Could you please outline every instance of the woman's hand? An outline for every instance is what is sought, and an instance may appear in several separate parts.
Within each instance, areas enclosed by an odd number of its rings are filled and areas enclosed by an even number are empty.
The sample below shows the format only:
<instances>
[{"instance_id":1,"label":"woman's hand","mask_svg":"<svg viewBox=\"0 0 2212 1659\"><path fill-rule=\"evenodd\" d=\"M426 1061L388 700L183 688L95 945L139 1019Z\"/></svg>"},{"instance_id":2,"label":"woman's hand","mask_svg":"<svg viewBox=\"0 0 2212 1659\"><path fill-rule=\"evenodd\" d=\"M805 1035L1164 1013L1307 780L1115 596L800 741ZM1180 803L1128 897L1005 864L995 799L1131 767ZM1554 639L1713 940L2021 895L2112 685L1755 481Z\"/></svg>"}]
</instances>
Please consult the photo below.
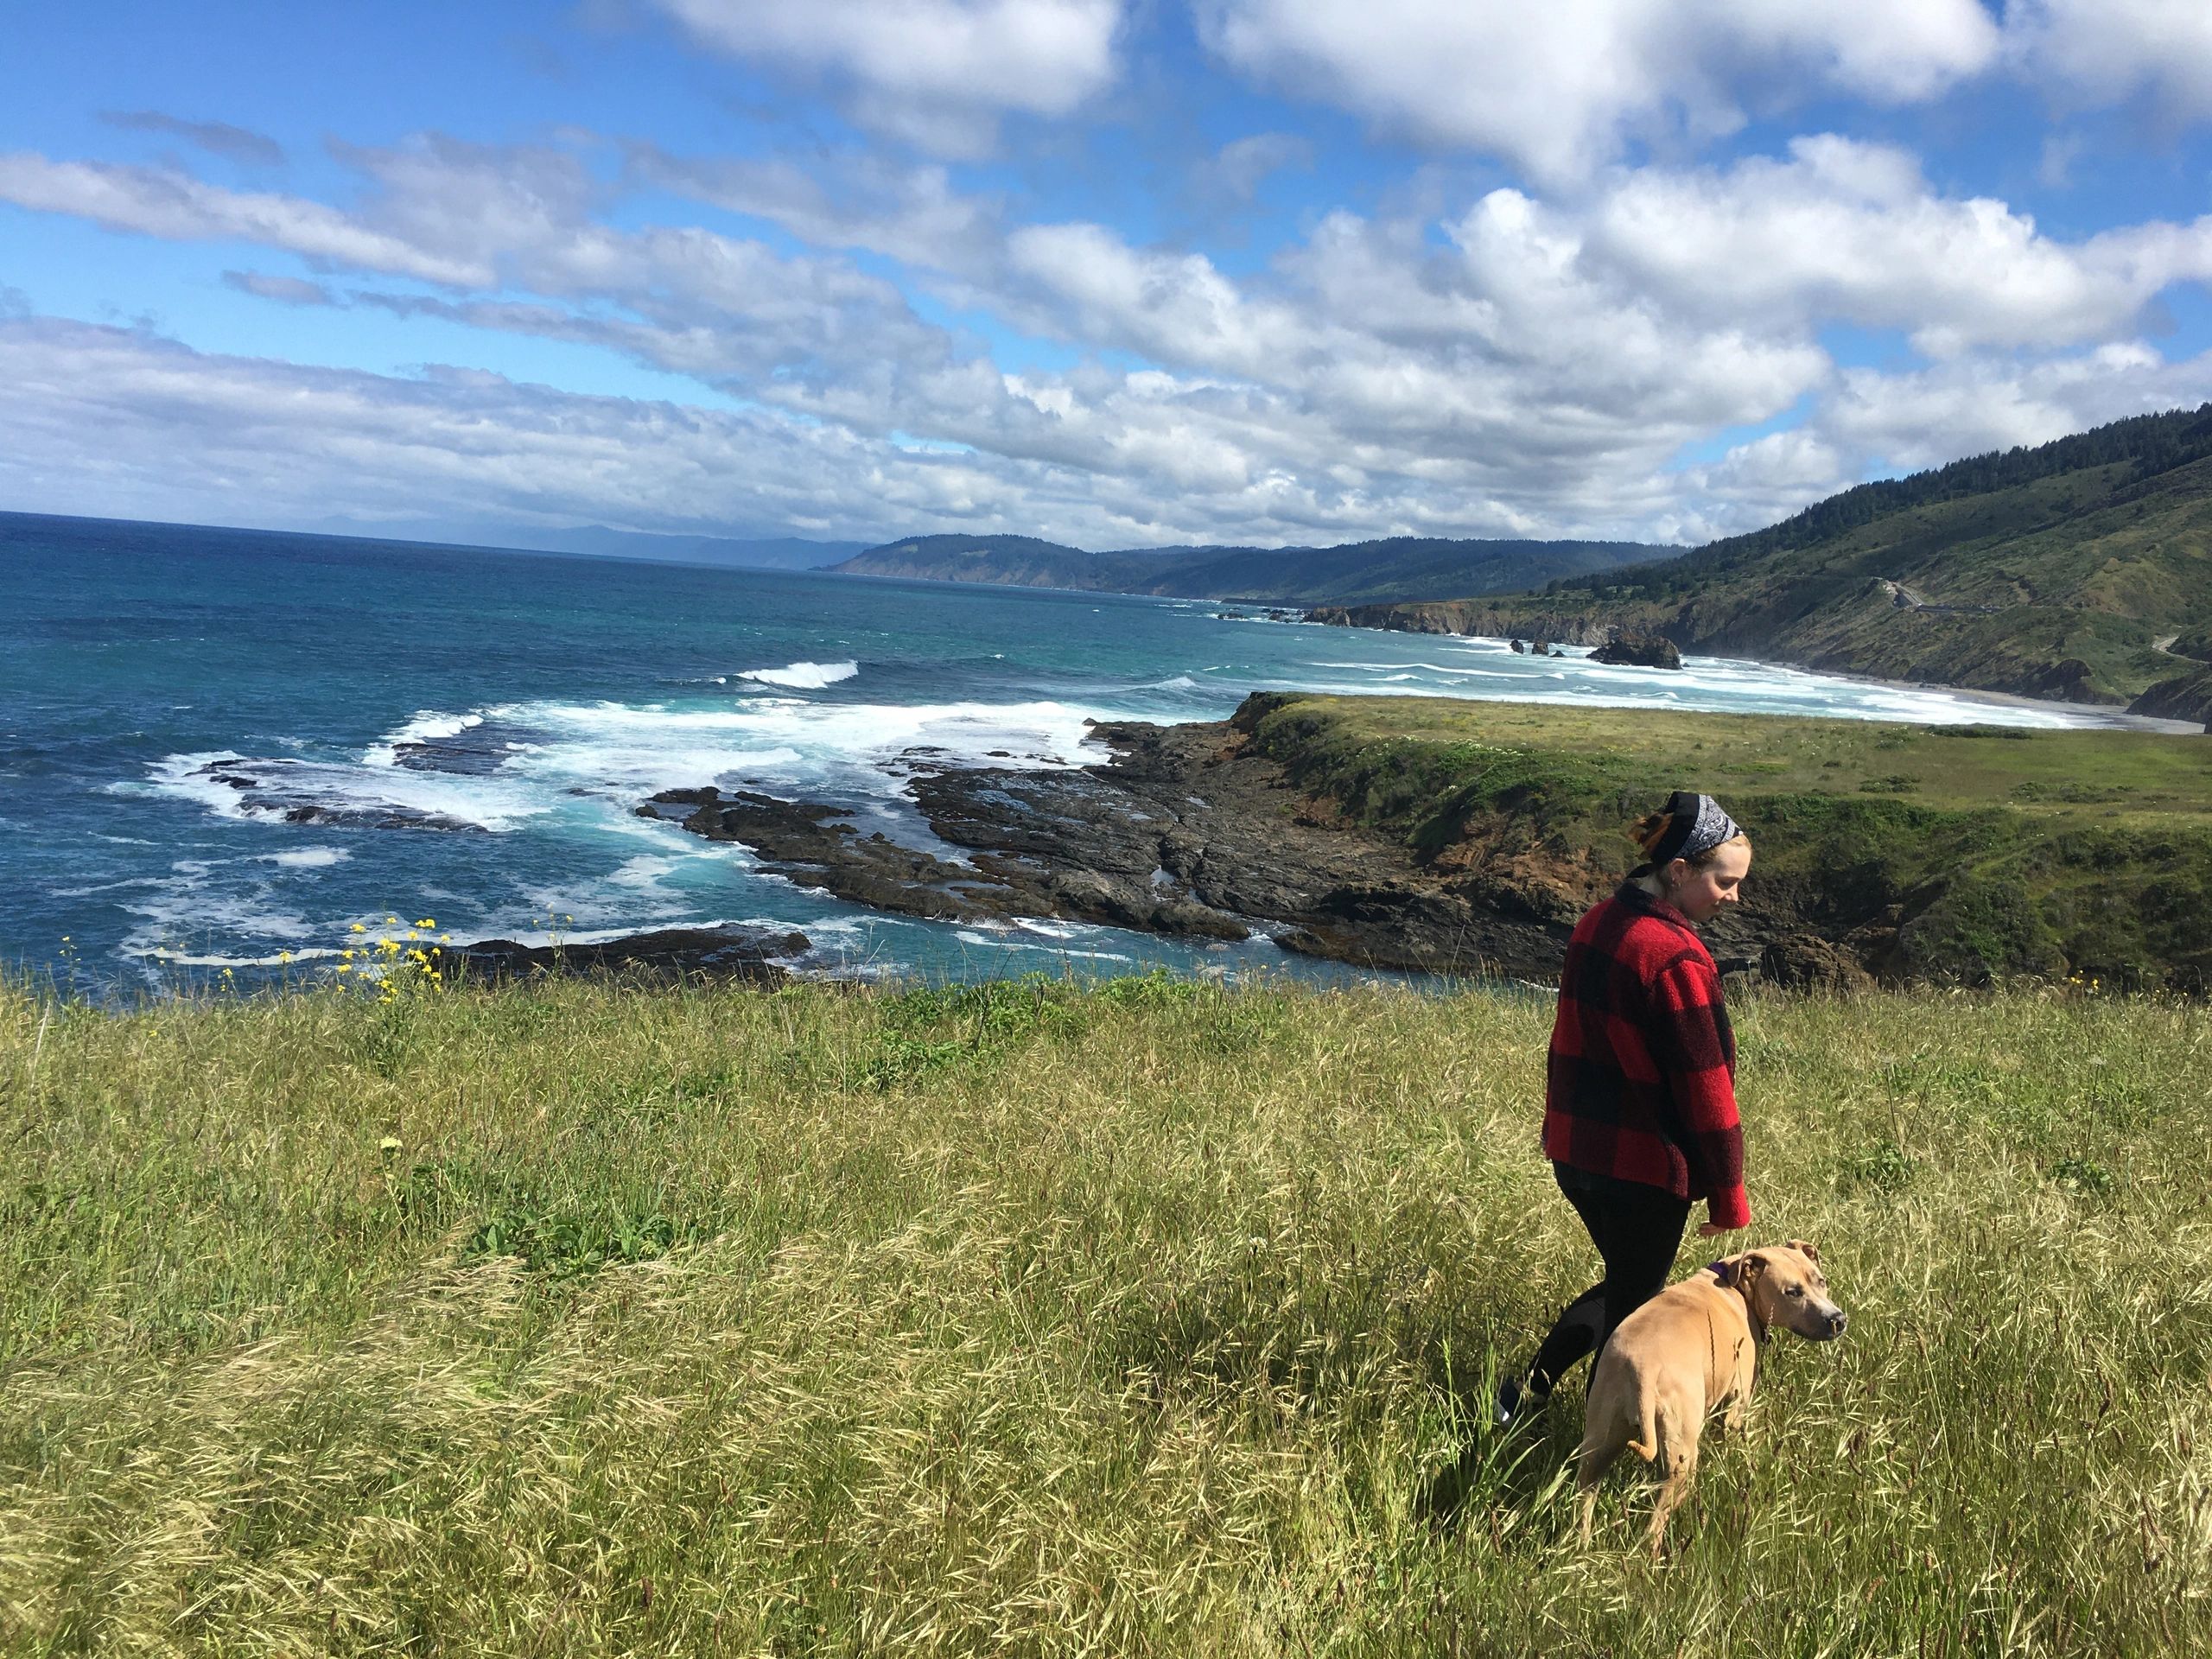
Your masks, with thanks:
<instances>
[{"instance_id":1,"label":"woman's hand","mask_svg":"<svg viewBox=\"0 0 2212 1659\"><path fill-rule=\"evenodd\" d=\"M1701 1238L1717 1236L1734 1230L1738 1230L1708 1220L1700 1225L1697 1230L1697 1236Z\"/></svg>"}]
</instances>

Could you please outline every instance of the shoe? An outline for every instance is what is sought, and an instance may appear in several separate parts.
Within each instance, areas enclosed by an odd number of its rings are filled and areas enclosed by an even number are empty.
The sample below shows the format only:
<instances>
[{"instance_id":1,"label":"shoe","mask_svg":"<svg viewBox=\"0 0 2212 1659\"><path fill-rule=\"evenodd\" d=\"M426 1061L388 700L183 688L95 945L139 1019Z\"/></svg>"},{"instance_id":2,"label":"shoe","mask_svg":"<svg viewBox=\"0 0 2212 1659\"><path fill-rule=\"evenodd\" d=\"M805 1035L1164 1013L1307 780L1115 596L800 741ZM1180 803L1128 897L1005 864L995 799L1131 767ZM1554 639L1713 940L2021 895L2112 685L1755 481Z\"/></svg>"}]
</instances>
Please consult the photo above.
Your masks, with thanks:
<instances>
[{"instance_id":1,"label":"shoe","mask_svg":"<svg viewBox=\"0 0 2212 1659\"><path fill-rule=\"evenodd\" d=\"M1507 1427L1516 1421L1541 1415L1548 1404L1549 1389L1538 1387L1533 1380L1508 1378L1500 1382L1496 1391L1493 1421L1498 1427Z\"/></svg>"}]
</instances>

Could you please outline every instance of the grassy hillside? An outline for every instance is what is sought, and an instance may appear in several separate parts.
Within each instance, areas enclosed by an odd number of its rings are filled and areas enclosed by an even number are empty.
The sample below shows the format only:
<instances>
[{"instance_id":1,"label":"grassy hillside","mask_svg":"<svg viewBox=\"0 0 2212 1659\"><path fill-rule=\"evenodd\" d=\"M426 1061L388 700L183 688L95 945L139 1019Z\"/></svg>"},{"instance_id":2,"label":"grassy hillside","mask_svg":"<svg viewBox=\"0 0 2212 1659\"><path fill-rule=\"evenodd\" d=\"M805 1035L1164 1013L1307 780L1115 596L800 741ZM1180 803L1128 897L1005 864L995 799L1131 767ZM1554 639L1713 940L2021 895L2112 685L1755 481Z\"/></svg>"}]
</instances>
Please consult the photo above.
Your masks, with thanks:
<instances>
[{"instance_id":1,"label":"grassy hillside","mask_svg":"<svg viewBox=\"0 0 2212 1659\"><path fill-rule=\"evenodd\" d=\"M1325 548L1167 548L1096 553L1027 537L939 535L910 538L865 551L835 567L843 573L1208 599L1242 599L1271 603L1308 604L1325 600L1372 601L1507 591L1589 571L1608 570L1649 556L1659 550L1641 543L1391 538Z\"/></svg>"},{"instance_id":2,"label":"grassy hillside","mask_svg":"<svg viewBox=\"0 0 2212 1659\"><path fill-rule=\"evenodd\" d=\"M1533 1145L1548 1007L1541 997L1334 995L1138 980L1109 986L719 995L556 983L375 1003L321 995L113 1015L0 1001L0 1643L9 1650L1319 1654L2171 1654L2212 1645L2211 1234L2212 1046L2201 1006L2044 995L1751 1001L1738 1007L1757 1239L1815 1238L1853 1329L1831 1348L1777 1341L1747 1431L1709 1448L1669 1566L1637 1555L1642 1489L1612 1486L1597 1550L1578 1550L1561 1481L1579 1408L1563 1397L1548 1433L1496 1440L1476 1421L1497 1364L1519 1356L1593 1263Z\"/></svg>"},{"instance_id":3,"label":"grassy hillside","mask_svg":"<svg viewBox=\"0 0 2212 1659\"><path fill-rule=\"evenodd\" d=\"M1548 860L1575 903L1626 869L1634 851L1619 828L1677 786L1715 794L1748 829L1758 850L1745 908L1785 914L1840 942L1885 975L1977 982L2018 975L2202 988L2212 983L2212 741L2153 733L1917 727L1856 721L1409 698L1337 698L1272 693L1249 701L1238 720L1303 788L1329 798L1351 816L1394 830L1440 861Z\"/></svg>"},{"instance_id":4,"label":"grassy hillside","mask_svg":"<svg viewBox=\"0 0 2212 1659\"><path fill-rule=\"evenodd\" d=\"M1764 531L1723 541L1663 563L1561 580L1545 591L1470 608L1449 624L1465 631L1592 639L1611 625L1662 631L1687 650L1755 656L1832 670L2088 701L2128 702L2160 683L2198 673L2198 664L2172 647L2212 627L2212 410L2143 417L2037 448L1972 459L1925 475L1852 490Z\"/></svg>"}]
</instances>

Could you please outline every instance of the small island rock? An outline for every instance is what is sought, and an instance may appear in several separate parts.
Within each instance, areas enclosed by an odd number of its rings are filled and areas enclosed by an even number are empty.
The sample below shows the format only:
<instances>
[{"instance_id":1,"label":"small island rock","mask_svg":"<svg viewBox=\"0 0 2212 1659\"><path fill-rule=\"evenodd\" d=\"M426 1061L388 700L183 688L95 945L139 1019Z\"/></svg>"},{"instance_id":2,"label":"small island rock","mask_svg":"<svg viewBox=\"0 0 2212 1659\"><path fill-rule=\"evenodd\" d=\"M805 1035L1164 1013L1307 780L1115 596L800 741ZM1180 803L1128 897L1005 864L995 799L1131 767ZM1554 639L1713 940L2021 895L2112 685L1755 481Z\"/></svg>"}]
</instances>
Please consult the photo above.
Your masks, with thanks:
<instances>
[{"instance_id":1,"label":"small island rock","mask_svg":"<svg viewBox=\"0 0 2212 1659\"><path fill-rule=\"evenodd\" d=\"M1613 665L1627 665L1679 671L1684 666L1679 649L1672 640L1658 634L1639 635L1616 632L1612 638L1592 652L1590 661Z\"/></svg>"}]
</instances>

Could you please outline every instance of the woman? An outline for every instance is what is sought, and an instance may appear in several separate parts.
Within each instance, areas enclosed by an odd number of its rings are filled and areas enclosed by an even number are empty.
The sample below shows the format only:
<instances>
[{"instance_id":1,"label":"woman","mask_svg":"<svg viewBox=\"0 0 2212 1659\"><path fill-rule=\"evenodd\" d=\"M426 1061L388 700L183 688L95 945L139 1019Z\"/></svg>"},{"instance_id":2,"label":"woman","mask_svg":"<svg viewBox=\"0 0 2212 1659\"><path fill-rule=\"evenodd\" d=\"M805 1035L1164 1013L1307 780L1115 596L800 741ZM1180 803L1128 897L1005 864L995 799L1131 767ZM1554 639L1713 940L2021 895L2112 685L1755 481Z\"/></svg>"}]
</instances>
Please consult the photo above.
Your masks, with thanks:
<instances>
[{"instance_id":1,"label":"woman","mask_svg":"<svg viewBox=\"0 0 2212 1659\"><path fill-rule=\"evenodd\" d=\"M1542 1143L1561 1190L1580 1215L1604 1263L1604 1278L1565 1308L1523 1377L1499 1384L1498 1420L1541 1406L1567 1368L1599 1348L1623 1319L1666 1285L1693 1203L1704 1200L1709 1215L1698 1234L1706 1237L1749 1226L1741 1134L1733 1090L1734 1046L1716 963L1694 929L1736 900L1751 858L1749 839L1712 798L1681 791L1630 830L1647 856L1615 893L1583 916L1568 942L1550 1052Z\"/></svg>"}]
</instances>

